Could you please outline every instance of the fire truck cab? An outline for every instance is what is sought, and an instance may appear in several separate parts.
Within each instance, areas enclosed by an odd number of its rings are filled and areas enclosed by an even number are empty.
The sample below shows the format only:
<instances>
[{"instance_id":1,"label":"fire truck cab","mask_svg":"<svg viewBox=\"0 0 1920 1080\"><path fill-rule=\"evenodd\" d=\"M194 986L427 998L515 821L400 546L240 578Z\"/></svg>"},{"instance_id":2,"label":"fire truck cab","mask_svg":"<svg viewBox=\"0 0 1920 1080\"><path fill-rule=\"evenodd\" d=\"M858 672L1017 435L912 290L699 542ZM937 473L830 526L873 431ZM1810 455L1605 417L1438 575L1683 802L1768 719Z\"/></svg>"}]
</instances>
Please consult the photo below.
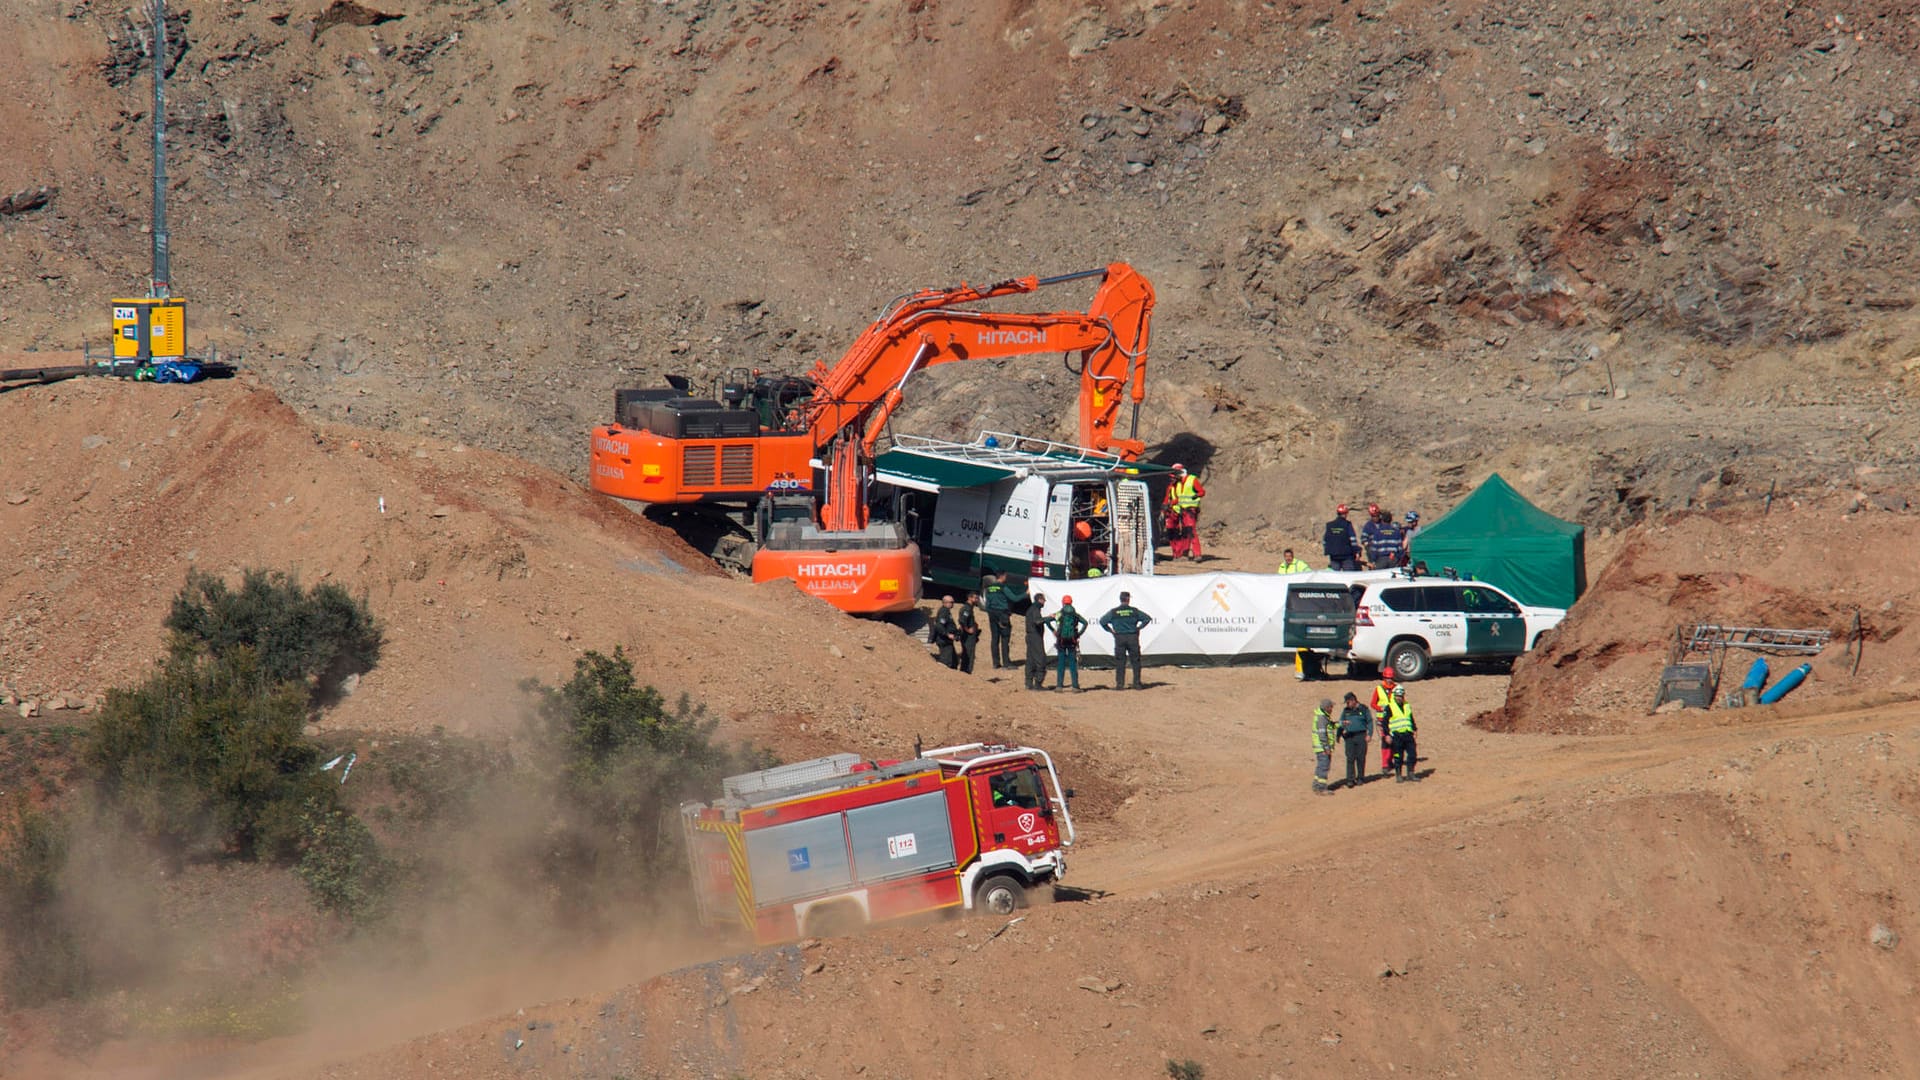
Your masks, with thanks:
<instances>
[{"instance_id":1,"label":"fire truck cab","mask_svg":"<svg viewBox=\"0 0 1920 1080\"><path fill-rule=\"evenodd\" d=\"M844 753L725 779L720 799L681 806L698 914L704 925L743 930L761 945L843 932L867 925L953 907L1005 915L1025 905L1028 891L1048 886L1065 875L1064 851L1075 839L1067 798L1048 753L1035 748L974 743L922 752L909 761L869 761Z\"/></svg>"}]
</instances>

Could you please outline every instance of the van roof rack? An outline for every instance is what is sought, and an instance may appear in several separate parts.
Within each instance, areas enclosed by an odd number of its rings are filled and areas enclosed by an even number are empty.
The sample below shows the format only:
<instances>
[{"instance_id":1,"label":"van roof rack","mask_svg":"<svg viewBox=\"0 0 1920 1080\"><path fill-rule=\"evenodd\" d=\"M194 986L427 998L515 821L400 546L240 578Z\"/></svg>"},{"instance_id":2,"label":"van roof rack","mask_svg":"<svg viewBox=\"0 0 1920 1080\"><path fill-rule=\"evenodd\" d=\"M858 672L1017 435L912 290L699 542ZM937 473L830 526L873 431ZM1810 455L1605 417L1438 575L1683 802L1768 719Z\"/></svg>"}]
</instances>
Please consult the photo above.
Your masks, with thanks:
<instances>
[{"instance_id":1,"label":"van roof rack","mask_svg":"<svg viewBox=\"0 0 1920 1080\"><path fill-rule=\"evenodd\" d=\"M983 431L975 440L962 442L908 434L896 434L892 441L892 449L1041 475L1084 474L1091 471L1107 473L1130 470L1138 472L1159 471L1159 467L1128 462L1117 456L1062 442L996 431Z\"/></svg>"}]
</instances>

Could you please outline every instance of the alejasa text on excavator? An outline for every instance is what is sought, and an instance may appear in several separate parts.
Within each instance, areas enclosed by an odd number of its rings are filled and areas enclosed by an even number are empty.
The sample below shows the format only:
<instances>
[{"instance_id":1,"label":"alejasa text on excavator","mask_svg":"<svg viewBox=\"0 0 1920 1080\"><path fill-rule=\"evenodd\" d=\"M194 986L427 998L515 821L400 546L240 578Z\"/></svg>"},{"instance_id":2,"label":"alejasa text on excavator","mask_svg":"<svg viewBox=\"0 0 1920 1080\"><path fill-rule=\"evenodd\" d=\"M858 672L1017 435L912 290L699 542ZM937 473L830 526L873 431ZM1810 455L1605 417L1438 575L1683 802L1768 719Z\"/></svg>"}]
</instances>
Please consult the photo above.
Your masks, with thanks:
<instances>
[{"instance_id":1,"label":"alejasa text on excavator","mask_svg":"<svg viewBox=\"0 0 1920 1080\"><path fill-rule=\"evenodd\" d=\"M694 397L689 379L669 375L667 388L616 390L614 422L593 430L589 473L592 489L614 497L700 513L752 538L752 579L793 578L801 589L851 613L880 614L910 610L921 597L921 553L872 486L875 452L915 373L942 363L1060 353L1079 371L1079 445L1132 460L1142 451L1137 422L1144 395L1153 288L1141 274L1122 262L1104 268L1045 278L1027 276L987 285L918 290L893 300L834 365L817 362L806 377L754 374L727 382L715 398ZM970 305L1095 278L1099 283L1087 310L1037 313L988 311ZM1132 407L1127 436L1115 433L1124 402Z\"/></svg>"}]
</instances>

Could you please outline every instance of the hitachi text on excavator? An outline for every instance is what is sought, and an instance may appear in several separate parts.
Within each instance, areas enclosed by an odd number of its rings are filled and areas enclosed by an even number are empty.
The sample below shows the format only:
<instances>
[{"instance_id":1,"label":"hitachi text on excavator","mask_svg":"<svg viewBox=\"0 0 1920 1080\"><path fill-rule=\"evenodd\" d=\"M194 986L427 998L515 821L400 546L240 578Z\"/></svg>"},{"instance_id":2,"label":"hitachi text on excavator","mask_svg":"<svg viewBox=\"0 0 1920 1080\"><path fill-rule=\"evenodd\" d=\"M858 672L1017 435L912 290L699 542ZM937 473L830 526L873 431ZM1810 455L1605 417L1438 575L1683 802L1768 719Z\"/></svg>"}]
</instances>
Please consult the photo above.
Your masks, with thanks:
<instances>
[{"instance_id":1,"label":"hitachi text on excavator","mask_svg":"<svg viewBox=\"0 0 1920 1080\"><path fill-rule=\"evenodd\" d=\"M753 535L752 577L757 581L791 577L805 591L852 613L879 614L908 610L921 598L920 550L870 497L873 455L915 372L943 363L1061 352L1079 373L1079 444L1131 460L1139 456L1138 417L1145 395L1147 349L1154 292L1146 279L1126 263L1108 267L1045 278L1026 276L989 285L920 290L895 299L832 367L820 361L805 378L756 374L725 384L717 398L693 398L689 380L669 375L667 388L616 390L614 421L593 430L589 482L600 493L658 506L698 508L733 520ZM978 310L967 305L1093 278L1101 282L1085 311L1029 313ZM1125 438L1115 432L1124 402L1133 406Z\"/></svg>"}]
</instances>

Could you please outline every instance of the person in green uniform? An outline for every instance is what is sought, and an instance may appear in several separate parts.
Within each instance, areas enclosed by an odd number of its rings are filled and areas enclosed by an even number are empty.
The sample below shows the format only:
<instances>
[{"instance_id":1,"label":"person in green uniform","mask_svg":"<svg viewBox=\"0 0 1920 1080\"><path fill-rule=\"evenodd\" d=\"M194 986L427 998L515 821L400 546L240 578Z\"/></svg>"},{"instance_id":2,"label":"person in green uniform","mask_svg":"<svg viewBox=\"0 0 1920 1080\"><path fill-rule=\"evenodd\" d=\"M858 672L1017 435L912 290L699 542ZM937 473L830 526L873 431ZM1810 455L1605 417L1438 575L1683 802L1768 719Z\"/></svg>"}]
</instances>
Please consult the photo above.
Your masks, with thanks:
<instances>
[{"instance_id":1,"label":"person in green uniform","mask_svg":"<svg viewBox=\"0 0 1920 1080\"><path fill-rule=\"evenodd\" d=\"M1028 690L1045 690L1046 654L1045 633L1050 620L1044 615L1045 594L1034 592L1025 619L1025 685Z\"/></svg>"},{"instance_id":2,"label":"person in green uniform","mask_svg":"<svg viewBox=\"0 0 1920 1080\"><path fill-rule=\"evenodd\" d=\"M958 668L964 673L972 674L981 629L976 617L974 604L979 600L977 594L969 593L957 609L956 628L957 638Z\"/></svg>"},{"instance_id":3,"label":"person in green uniform","mask_svg":"<svg viewBox=\"0 0 1920 1080\"><path fill-rule=\"evenodd\" d=\"M938 648L938 661L951 669L958 668L958 656L959 630L954 613L954 596L944 595L929 626L929 642Z\"/></svg>"},{"instance_id":4,"label":"person in green uniform","mask_svg":"<svg viewBox=\"0 0 1920 1080\"><path fill-rule=\"evenodd\" d=\"M994 669L1012 668L1011 654L1011 615L1013 605L1018 599L1008 585L1006 572L1000 571L988 577L983 589L984 605L988 619L992 665Z\"/></svg>"},{"instance_id":5,"label":"person in green uniform","mask_svg":"<svg viewBox=\"0 0 1920 1080\"><path fill-rule=\"evenodd\" d=\"M1134 689L1142 689L1141 672L1142 657L1140 643L1140 631L1153 621L1152 616L1130 604L1130 592L1119 592L1119 604L1102 615L1099 625L1113 636L1115 645L1115 667L1116 689L1125 689L1127 662L1131 660Z\"/></svg>"},{"instance_id":6,"label":"person in green uniform","mask_svg":"<svg viewBox=\"0 0 1920 1080\"><path fill-rule=\"evenodd\" d=\"M1340 717L1341 735L1345 746L1346 782L1350 789L1364 783L1366 759L1370 732L1374 724L1374 715L1365 705L1361 704L1356 694L1349 692L1345 696L1343 709Z\"/></svg>"}]
</instances>

